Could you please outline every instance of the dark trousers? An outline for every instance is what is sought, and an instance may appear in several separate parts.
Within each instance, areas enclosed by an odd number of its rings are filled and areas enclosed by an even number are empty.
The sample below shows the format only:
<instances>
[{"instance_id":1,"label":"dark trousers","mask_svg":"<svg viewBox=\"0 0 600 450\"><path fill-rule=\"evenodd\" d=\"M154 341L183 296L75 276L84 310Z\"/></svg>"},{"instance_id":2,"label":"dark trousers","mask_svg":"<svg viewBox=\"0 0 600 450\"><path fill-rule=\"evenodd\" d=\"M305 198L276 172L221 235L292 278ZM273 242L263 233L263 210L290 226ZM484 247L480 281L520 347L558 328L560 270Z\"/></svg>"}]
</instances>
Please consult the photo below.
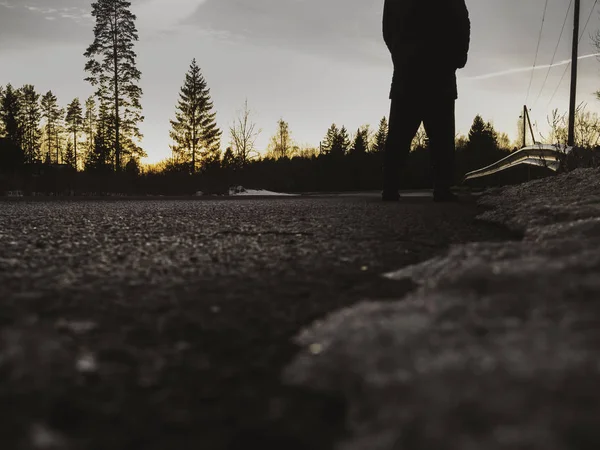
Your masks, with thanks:
<instances>
[{"instance_id":1,"label":"dark trousers","mask_svg":"<svg viewBox=\"0 0 600 450\"><path fill-rule=\"evenodd\" d=\"M412 141L422 122L429 139L433 174L434 191L443 191L453 186L455 157L455 99L450 96L429 100L399 96L392 99L389 120L389 128L384 153L383 173L384 177L384 190L398 191L400 172L405 165L410 151Z\"/></svg>"}]
</instances>

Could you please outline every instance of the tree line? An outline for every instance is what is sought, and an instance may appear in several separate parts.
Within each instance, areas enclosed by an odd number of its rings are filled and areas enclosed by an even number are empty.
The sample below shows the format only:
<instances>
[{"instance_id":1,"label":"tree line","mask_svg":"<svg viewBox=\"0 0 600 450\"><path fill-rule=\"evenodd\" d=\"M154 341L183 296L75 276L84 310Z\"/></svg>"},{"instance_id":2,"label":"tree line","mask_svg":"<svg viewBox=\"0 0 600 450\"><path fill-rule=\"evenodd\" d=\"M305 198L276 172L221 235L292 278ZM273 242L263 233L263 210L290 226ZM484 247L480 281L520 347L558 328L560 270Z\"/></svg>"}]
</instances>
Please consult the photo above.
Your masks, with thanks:
<instances>
[{"instance_id":1,"label":"tree line","mask_svg":"<svg viewBox=\"0 0 600 450\"><path fill-rule=\"evenodd\" d=\"M210 90L197 62L194 58L184 78L170 123L171 156L154 166L142 166L141 159L147 156L141 145L139 125L143 120L141 100L143 93L139 85L142 75L136 64L135 44L139 39L130 2L123 0L98 0L91 5L95 25L92 43L86 49L85 79L95 90L83 103L76 97L63 108L53 92L39 93L28 83L16 89L11 83L0 87L0 173L5 173L3 184L33 190L40 188L31 184L33 178L46 180L45 190L87 192L192 193L198 190L223 191L231 184L242 184L252 187L301 191L364 189L379 189L382 157L388 129L387 119L383 117L375 130L368 125L361 126L353 133L334 123L328 129L318 147L299 146L294 141L289 123L281 118L265 152L258 152L255 142L260 133L246 101L229 129L229 146L222 152L223 131L218 128ZM467 136L456 136L457 157L456 178L459 182L466 172L485 166L508 154L513 147L506 134L497 132L492 124L477 115ZM429 187L429 147L425 131L421 128L413 140L408 169L403 177L403 188ZM596 128L588 125L598 117L579 111L580 135L592 133ZM560 139L566 126L555 111L551 139Z\"/></svg>"}]
</instances>

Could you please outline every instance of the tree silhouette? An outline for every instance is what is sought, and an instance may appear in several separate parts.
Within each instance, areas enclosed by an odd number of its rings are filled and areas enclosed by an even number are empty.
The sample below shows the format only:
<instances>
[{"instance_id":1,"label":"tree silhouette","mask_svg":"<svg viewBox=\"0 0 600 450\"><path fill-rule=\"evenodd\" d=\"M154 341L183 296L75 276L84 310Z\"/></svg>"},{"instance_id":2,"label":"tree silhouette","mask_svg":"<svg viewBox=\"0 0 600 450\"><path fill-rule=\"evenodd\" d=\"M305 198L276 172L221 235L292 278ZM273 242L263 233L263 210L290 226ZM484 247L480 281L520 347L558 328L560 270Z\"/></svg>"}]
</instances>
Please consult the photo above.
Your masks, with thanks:
<instances>
[{"instance_id":1,"label":"tree silhouette","mask_svg":"<svg viewBox=\"0 0 600 450\"><path fill-rule=\"evenodd\" d=\"M328 154L331 152L335 144L339 134L339 130L336 124L334 122L327 131L326 135L323 141L322 148L323 153Z\"/></svg>"},{"instance_id":2,"label":"tree silhouette","mask_svg":"<svg viewBox=\"0 0 600 450\"><path fill-rule=\"evenodd\" d=\"M21 124L22 134L22 142L21 146L27 163L31 163L39 159L40 155L40 142L41 138L40 123L41 118L40 105L40 96L35 90L34 86L27 84L22 87L19 92L21 106L20 111L20 116L19 120Z\"/></svg>"},{"instance_id":3,"label":"tree silhouette","mask_svg":"<svg viewBox=\"0 0 600 450\"><path fill-rule=\"evenodd\" d=\"M372 148L373 152L380 153L384 151L388 132L388 123L385 115L381 120L377 131L374 138L374 142Z\"/></svg>"},{"instance_id":4,"label":"tree silhouette","mask_svg":"<svg viewBox=\"0 0 600 450\"><path fill-rule=\"evenodd\" d=\"M93 96L89 96L85 103L85 118L84 129L86 136L86 151L90 153L93 149L94 143L94 138L96 130L97 115L96 108L96 103Z\"/></svg>"},{"instance_id":5,"label":"tree silhouette","mask_svg":"<svg viewBox=\"0 0 600 450\"><path fill-rule=\"evenodd\" d=\"M59 156L60 148L58 144L58 137L60 130L60 124L64 111L59 107L57 98L50 90L41 98L41 106L42 116L46 121L45 126L47 150L50 155L56 154L56 163L60 164Z\"/></svg>"},{"instance_id":6,"label":"tree silhouette","mask_svg":"<svg viewBox=\"0 0 600 450\"><path fill-rule=\"evenodd\" d=\"M237 160L235 156L231 147L227 147L226 151L224 152L222 161L221 166L225 169L237 168Z\"/></svg>"},{"instance_id":7,"label":"tree silhouette","mask_svg":"<svg viewBox=\"0 0 600 450\"><path fill-rule=\"evenodd\" d=\"M216 113L212 112L213 106L210 96L210 91L195 59L193 59L180 92L178 103L176 107L175 120L170 121L172 128L169 135L176 144L171 147L179 160L190 164L191 174L196 172L198 159L204 164L211 164L220 158L220 145L221 133L216 124Z\"/></svg>"},{"instance_id":8,"label":"tree silhouette","mask_svg":"<svg viewBox=\"0 0 600 450\"><path fill-rule=\"evenodd\" d=\"M110 160L111 162L111 152L104 138L101 134L96 134L94 137L94 144L92 150L87 153L85 161L85 170L91 172L99 172L106 173L111 167Z\"/></svg>"},{"instance_id":9,"label":"tree silhouette","mask_svg":"<svg viewBox=\"0 0 600 450\"><path fill-rule=\"evenodd\" d=\"M342 126L335 140L331 150L331 153L336 156L345 156L350 148L350 140L348 132L345 126Z\"/></svg>"},{"instance_id":10,"label":"tree silhouette","mask_svg":"<svg viewBox=\"0 0 600 450\"><path fill-rule=\"evenodd\" d=\"M256 125L250 118L251 112L248 107L247 99L244 104L244 109L238 113L238 115L230 129L229 128L232 150L238 162L241 166L245 166L253 157L258 156L255 146L256 139L261 132L260 129L255 132Z\"/></svg>"},{"instance_id":11,"label":"tree silhouette","mask_svg":"<svg viewBox=\"0 0 600 450\"><path fill-rule=\"evenodd\" d=\"M323 153L331 155L335 157L342 157L347 154L351 146L349 136L346 128L343 126L339 129L334 122L328 130L324 139L322 147Z\"/></svg>"},{"instance_id":12,"label":"tree silhouette","mask_svg":"<svg viewBox=\"0 0 600 450\"><path fill-rule=\"evenodd\" d=\"M1 84L0 87L0 138L4 137L6 132L5 128L4 123L1 119L1 107L4 96L4 88Z\"/></svg>"},{"instance_id":13,"label":"tree silhouette","mask_svg":"<svg viewBox=\"0 0 600 450\"><path fill-rule=\"evenodd\" d=\"M271 139L269 152L269 156L275 159L288 158L292 156L293 145L290 134L289 128L289 124L282 119L277 122L278 127L275 135Z\"/></svg>"},{"instance_id":14,"label":"tree silhouette","mask_svg":"<svg viewBox=\"0 0 600 450\"><path fill-rule=\"evenodd\" d=\"M71 167L76 168L76 159L74 151L74 146L70 140L67 143L65 151L64 163L70 166Z\"/></svg>"},{"instance_id":15,"label":"tree silhouette","mask_svg":"<svg viewBox=\"0 0 600 450\"><path fill-rule=\"evenodd\" d=\"M79 98L76 98L68 105L65 120L67 126L67 130L73 135L73 162L72 166L76 169L78 168L77 148L78 134L83 126L84 122L82 107Z\"/></svg>"},{"instance_id":16,"label":"tree silhouette","mask_svg":"<svg viewBox=\"0 0 600 450\"><path fill-rule=\"evenodd\" d=\"M24 164L24 156L23 152L13 141L6 137L0 137L0 173L7 173L16 171Z\"/></svg>"},{"instance_id":17,"label":"tree silhouette","mask_svg":"<svg viewBox=\"0 0 600 450\"><path fill-rule=\"evenodd\" d=\"M474 149L478 148L480 149L497 148L497 135L491 123L486 123L480 115L477 115L474 120L468 135L468 142L467 147Z\"/></svg>"},{"instance_id":18,"label":"tree silhouette","mask_svg":"<svg viewBox=\"0 0 600 450\"><path fill-rule=\"evenodd\" d=\"M90 75L85 79L97 88L96 95L105 108L111 105L111 114L104 114L103 119L111 119L113 123L105 129L113 134L112 141L114 148L116 172L121 170L122 151L137 156L145 156L144 151L134 142L142 137L137 124L143 120L140 101L143 92L137 84L141 78L141 73L136 66L136 55L133 44L139 39L135 24L136 17L130 10L131 2L123 0L99 0L92 4L92 15L96 20L93 43L88 47L84 55L88 60L84 68ZM104 138L105 144L109 140Z\"/></svg>"},{"instance_id":19,"label":"tree silhouette","mask_svg":"<svg viewBox=\"0 0 600 450\"><path fill-rule=\"evenodd\" d=\"M493 162L498 159L498 136L492 124L488 122L486 123L479 114L474 119L468 135L468 140L464 152L466 159L466 165L467 171L470 171L481 168Z\"/></svg>"},{"instance_id":20,"label":"tree silhouette","mask_svg":"<svg viewBox=\"0 0 600 450\"><path fill-rule=\"evenodd\" d=\"M368 126L358 128L356 133L351 147L351 154L366 154L369 150L369 130Z\"/></svg>"},{"instance_id":21,"label":"tree silhouette","mask_svg":"<svg viewBox=\"0 0 600 450\"><path fill-rule=\"evenodd\" d=\"M22 129L20 125L19 118L21 115L21 105L19 96L17 90L14 89L11 84L8 84L5 89L0 109L0 117L3 124L5 137L17 147L21 149L22 139Z\"/></svg>"}]
</instances>

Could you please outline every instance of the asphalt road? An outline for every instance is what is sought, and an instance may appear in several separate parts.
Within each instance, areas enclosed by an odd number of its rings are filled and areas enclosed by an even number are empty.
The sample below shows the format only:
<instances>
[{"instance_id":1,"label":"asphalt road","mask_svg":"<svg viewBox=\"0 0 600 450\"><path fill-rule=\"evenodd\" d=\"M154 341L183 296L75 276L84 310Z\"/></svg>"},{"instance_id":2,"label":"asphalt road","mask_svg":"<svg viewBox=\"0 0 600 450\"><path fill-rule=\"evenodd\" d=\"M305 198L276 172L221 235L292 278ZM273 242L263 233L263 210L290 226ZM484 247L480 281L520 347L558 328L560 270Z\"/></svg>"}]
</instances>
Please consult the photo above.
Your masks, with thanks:
<instances>
[{"instance_id":1,"label":"asphalt road","mask_svg":"<svg viewBox=\"0 0 600 450\"><path fill-rule=\"evenodd\" d=\"M428 198L410 197L398 203L381 203L375 195L325 198L148 200L0 200L0 434L3 448L127 449L222 449L247 448L251 443L266 448L325 449L340 431L345 407L339 400L308 391L301 392L279 385L280 370L296 354L290 338L302 327L332 311L365 299L398 299L413 288L412 284L382 279L380 274L436 256L452 244L470 241L504 240L514 237L502 229L473 220L478 210L471 199L458 204L435 204Z\"/></svg>"}]
</instances>

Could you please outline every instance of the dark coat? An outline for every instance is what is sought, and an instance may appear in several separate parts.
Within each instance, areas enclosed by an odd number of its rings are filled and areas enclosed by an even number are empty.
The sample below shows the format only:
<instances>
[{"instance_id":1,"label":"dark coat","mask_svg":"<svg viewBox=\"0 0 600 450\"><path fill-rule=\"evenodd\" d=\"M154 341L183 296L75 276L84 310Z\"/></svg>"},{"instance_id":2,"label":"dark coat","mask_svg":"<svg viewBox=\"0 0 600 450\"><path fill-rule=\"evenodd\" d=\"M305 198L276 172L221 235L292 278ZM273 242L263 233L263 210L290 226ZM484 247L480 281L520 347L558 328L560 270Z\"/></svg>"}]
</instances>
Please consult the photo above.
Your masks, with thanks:
<instances>
[{"instance_id":1,"label":"dark coat","mask_svg":"<svg viewBox=\"0 0 600 450\"><path fill-rule=\"evenodd\" d=\"M385 0L383 18L383 34L384 40L391 54L394 65L394 73L390 95L390 99L414 94L420 98L431 96L435 98L442 96L452 96L457 99L456 70L465 66L470 42L470 20L465 0Z\"/></svg>"}]
</instances>

